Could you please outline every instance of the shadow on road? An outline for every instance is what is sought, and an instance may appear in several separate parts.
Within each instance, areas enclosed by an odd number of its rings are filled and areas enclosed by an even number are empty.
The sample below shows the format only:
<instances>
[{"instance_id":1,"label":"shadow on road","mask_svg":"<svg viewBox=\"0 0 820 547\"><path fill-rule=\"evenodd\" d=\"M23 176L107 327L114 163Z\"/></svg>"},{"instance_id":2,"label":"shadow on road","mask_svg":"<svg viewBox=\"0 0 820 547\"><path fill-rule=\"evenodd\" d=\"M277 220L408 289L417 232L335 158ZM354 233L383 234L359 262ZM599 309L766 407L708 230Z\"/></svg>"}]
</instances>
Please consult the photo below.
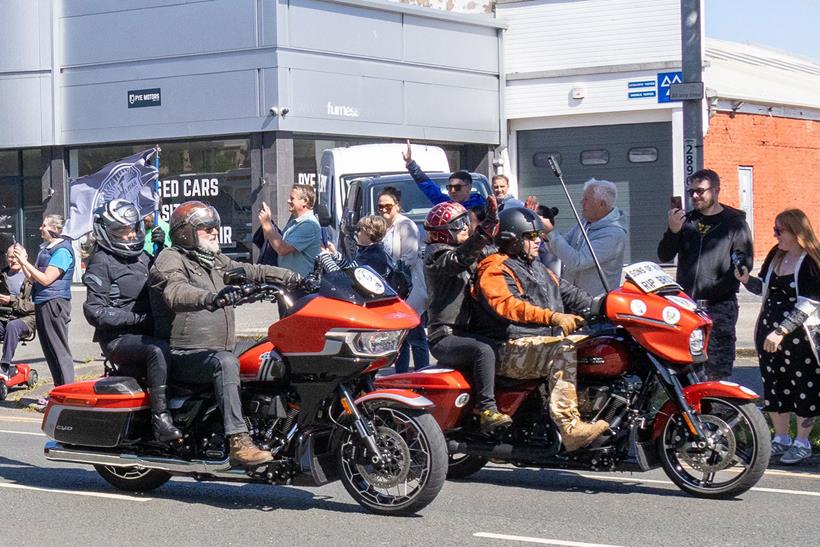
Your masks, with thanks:
<instances>
[{"instance_id":1,"label":"shadow on road","mask_svg":"<svg viewBox=\"0 0 820 547\"><path fill-rule=\"evenodd\" d=\"M92 492L116 493L147 497L189 504L206 505L222 509L255 509L261 511L320 509L345 513L366 513L366 510L350 499L349 503L336 502L332 496L316 494L301 488L254 484L207 482L195 482L188 480L173 479L157 490L141 494L117 490L108 484L91 468L77 467L67 468L41 467L17 460L0 456L0 479L8 482L36 488ZM230 494L224 491L230 488Z\"/></svg>"}]
</instances>

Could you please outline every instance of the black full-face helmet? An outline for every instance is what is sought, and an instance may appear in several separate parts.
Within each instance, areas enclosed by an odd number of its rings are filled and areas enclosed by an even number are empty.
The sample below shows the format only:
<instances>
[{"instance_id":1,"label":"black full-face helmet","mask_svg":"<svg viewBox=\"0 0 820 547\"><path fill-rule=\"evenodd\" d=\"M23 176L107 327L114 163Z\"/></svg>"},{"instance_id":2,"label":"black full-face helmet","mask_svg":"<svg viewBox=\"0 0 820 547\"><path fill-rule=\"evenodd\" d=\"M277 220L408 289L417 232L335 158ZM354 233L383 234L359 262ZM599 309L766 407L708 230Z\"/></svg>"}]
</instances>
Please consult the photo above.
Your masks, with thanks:
<instances>
[{"instance_id":1,"label":"black full-face helmet","mask_svg":"<svg viewBox=\"0 0 820 547\"><path fill-rule=\"evenodd\" d=\"M198 247L199 243L197 235L197 229L207 230L220 227L220 216L214 207L200 201L189 201L182 204L173 211L169 223L171 240L173 245L188 250L192 250Z\"/></svg>"},{"instance_id":2,"label":"black full-face helmet","mask_svg":"<svg viewBox=\"0 0 820 547\"><path fill-rule=\"evenodd\" d=\"M142 252L145 239L144 225L139 211L131 202L121 199L115 199L105 204L94 211L92 231L97 243L105 249L117 255L125 257L132 257L137 256ZM133 229L137 237L131 237L130 232Z\"/></svg>"},{"instance_id":3,"label":"black full-face helmet","mask_svg":"<svg viewBox=\"0 0 820 547\"><path fill-rule=\"evenodd\" d=\"M544 228L543 223L537 213L529 209L518 207L504 209L499 215L499 231L495 239L500 252L510 256L520 256L523 252L523 243L525 238L532 239L537 237Z\"/></svg>"}]
</instances>

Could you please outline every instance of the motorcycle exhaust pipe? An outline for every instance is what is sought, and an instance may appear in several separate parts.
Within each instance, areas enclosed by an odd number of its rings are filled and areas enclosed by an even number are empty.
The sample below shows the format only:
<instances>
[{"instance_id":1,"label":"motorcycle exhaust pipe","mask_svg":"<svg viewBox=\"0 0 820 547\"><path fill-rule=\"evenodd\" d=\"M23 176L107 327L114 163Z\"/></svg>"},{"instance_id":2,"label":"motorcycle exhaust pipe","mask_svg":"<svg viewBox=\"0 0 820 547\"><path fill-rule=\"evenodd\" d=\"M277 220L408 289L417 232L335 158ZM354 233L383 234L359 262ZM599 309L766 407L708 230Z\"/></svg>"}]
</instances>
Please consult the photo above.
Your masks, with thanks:
<instances>
[{"instance_id":1,"label":"motorcycle exhaust pipe","mask_svg":"<svg viewBox=\"0 0 820 547\"><path fill-rule=\"evenodd\" d=\"M190 461L168 458L139 456L134 454L123 454L99 452L65 447L54 441L48 441L43 449L46 460L74 463L118 467L133 467L137 466L149 469L163 470L171 473L188 474L211 474L229 477L246 475L244 471L238 470L238 473L232 473L229 459L218 461L195 460Z\"/></svg>"}]
</instances>

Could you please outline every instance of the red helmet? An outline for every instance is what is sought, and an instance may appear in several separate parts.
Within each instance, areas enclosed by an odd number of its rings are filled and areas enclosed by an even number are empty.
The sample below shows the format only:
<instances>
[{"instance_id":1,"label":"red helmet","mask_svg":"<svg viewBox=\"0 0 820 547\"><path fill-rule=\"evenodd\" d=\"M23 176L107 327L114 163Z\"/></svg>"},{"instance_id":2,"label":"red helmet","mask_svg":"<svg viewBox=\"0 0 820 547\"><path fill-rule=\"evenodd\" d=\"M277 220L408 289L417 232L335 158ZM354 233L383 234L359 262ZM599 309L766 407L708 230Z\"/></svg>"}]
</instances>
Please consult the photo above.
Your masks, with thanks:
<instances>
[{"instance_id":1,"label":"red helmet","mask_svg":"<svg viewBox=\"0 0 820 547\"><path fill-rule=\"evenodd\" d=\"M467 211L460 203L454 202L443 202L434 206L427 215L424 225L430 243L440 243L455 244L457 234L467 226L469 226L469 219L467 215Z\"/></svg>"},{"instance_id":2,"label":"red helmet","mask_svg":"<svg viewBox=\"0 0 820 547\"><path fill-rule=\"evenodd\" d=\"M198 247L198 239L196 231L202 229L220 228L220 217L215 208L205 203L198 201L188 201L174 209L169 222L171 243L175 246L191 250Z\"/></svg>"}]
</instances>

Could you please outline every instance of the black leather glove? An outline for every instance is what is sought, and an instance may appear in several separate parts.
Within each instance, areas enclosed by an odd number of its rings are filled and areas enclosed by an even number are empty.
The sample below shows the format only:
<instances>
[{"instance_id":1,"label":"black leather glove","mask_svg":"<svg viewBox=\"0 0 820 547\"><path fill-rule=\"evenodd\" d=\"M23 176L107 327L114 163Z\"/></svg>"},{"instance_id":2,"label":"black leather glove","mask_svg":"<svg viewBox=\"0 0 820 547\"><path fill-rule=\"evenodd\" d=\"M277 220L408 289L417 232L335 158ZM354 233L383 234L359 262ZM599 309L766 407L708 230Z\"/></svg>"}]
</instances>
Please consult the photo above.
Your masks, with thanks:
<instances>
[{"instance_id":1,"label":"black leather glove","mask_svg":"<svg viewBox=\"0 0 820 547\"><path fill-rule=\"evenodd\" d=\"M285 279L283 284L285 289L289 292L304 288L303 287L304 278L299 274L294 272L290 272L292 273Z\"/></svg>"},{"instance_id":2,"label":"black leather glove","mask_svg":"<svg viewBox=\"0 0 820 547\"><path fill-rule=\"evenodd\" d=\"M243 293L238 287L232 286L225 286L217 293L211 293L207 304L207 308L210 312L230 305L234 305L243 297Z\"/></svg>"},{"instance_id":3,"label":"black leather glove","mask_svg":"<svg viewBox=\"0 0 820 547\"><path fill-rule=\"evenodd\" d=\"M165 244L165 233L160 226L157 226L152 229L151 234L151 242L156 245L158 250L164 248Z\"/></svg>"},{"instance_id":4,"label":"black leather glove","mask_svg":"<svg viewBox=\"0 0 820 547\"><path fill-rule=\"evenodd\" d=\"M489 196L487 200L485 219L480 223L477 229L480 233L492 241L498 232L498 226L499 224L497 202L495 196Z\"/></svg>"}]
</instances>

